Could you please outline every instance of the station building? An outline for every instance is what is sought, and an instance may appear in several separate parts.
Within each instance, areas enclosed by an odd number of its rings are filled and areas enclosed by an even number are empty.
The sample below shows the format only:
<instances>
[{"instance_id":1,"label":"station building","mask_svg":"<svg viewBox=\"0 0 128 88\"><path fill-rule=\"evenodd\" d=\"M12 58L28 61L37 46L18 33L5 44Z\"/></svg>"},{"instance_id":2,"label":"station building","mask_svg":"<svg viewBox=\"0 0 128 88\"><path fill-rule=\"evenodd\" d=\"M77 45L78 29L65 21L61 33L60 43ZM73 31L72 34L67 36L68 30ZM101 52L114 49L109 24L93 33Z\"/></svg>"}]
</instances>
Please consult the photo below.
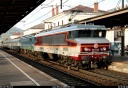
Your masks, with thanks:
<instances>
[{"instance_id":1,"label":"station building","mask_svg":"<svg viewBox=\"0 0 128 88\"><path fill-rule=\"evenodd\" d=\"M98 3L96 3L98 2L94 3L94 8L87 7L87 6L80 5L76 6L73 8L67 10L63 10L65 11L59 13L59 7L57 6L54 8L52 8L52 12L51 14L52 16L47 19L43 20L43 22L45 26L45 28L46 30L51 28L60 26L70 23L74 23L83 19L89 18L99 15L106 13L106 11L100 10L98 8Z\"/></svg>"},{"instance_id":2,"label":"station building","mask_svg":"<svg viewBox=\"0 0 128 88\"><path fill-rule=\"evenodd\" d=\"M27 35L35 33L36 34L44 30L44 24L42 23L39 24L34 26L23 31L25 37L25 35Z\"/></svg>"}]
</instances>

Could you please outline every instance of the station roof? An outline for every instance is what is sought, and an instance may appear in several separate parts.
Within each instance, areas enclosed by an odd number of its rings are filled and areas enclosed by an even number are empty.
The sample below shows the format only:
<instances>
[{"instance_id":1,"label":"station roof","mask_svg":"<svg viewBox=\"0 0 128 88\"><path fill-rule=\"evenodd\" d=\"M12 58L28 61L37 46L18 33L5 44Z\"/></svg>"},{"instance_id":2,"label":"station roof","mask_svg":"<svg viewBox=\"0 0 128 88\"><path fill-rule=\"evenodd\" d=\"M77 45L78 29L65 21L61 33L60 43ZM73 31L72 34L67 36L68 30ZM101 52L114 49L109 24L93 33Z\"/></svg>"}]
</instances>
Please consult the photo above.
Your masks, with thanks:
<instances>
[{"instance_id":1,"label":"station roof","mask_svg":"<svg viewBox=\"0 0 128 88\"><path fill-rule=\"evenodd\" d=\"M126 25L128 25L128 19L127 21L128 17L128 7L126 7L126 8L118 10L111 12L110 12L104 14L89 18L79 21L78 23L94 23L96 25L105 25L107 27L111 28L115 26L119 26L124 27Z\"/></svg>"},{"instance_id":2,"label":"station roof","mask_svg":"<svg viewBox=\"0 0 128 88\"><path fill-rule=\"evenodd\" d=\"M12 27L18 22L26 16L38 6L46 0L0 0L0 34L5 32L7 31Z\"/></svg>"}]
</instances>

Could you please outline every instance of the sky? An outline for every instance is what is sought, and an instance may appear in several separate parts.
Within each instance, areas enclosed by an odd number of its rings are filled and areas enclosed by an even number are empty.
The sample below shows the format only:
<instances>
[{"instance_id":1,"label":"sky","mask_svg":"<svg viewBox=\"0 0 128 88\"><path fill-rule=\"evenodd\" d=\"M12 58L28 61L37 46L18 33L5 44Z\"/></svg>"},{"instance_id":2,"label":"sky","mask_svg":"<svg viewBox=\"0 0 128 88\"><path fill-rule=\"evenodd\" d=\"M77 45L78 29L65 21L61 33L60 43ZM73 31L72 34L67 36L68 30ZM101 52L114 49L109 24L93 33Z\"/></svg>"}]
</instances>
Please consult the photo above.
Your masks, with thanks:
<instances>
[{"instance_id":1,"label":"sky","mask_svg":"<svg viewBox=\"0 0 128 88\"><path fill-rule=\"evenodd\" d=\"M50 17L51 17L52 12L51 11L52 7L55 7L56 5L60 5L60 0L46 0L34 10L28 15L20 21L15 25L12 27L17 27L23 30L25 30L35 25L42 23L42 21ZM78 5L81 5L91 7L93 8L94 7L94 3L96 2L100 2L98 3L98 7L100 10L104 10L107 11L114 8L118 6L121 6L121 2L118 2L122 0L62 0L63 5L62 3L62 10L59 6L59 12L63 12L61 11L66 10L74 7ZM126 5L128 2L127 2L128 0L124 0L125 2Z\"/></svg>"}]
</instances>

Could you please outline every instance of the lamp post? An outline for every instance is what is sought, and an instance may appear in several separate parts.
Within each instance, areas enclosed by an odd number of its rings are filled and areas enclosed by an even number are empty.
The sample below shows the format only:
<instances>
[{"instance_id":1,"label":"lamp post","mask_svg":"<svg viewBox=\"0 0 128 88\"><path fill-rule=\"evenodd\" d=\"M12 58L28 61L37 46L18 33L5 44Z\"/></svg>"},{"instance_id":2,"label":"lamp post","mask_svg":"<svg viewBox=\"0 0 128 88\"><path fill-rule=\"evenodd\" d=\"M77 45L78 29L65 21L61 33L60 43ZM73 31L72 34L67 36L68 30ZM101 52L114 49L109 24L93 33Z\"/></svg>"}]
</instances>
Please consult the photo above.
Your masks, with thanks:
<instances>
[{"instance_id":1,"label":"lamp post","mask_svg":"<svg viewBox=\"0 0 128 88\"><path fill-rule=\"evenodd\" d=\"M60 6L62 10L62 0L60 0Z\"/></svg>"},{"instance_id":2,"label":"lamp post","mask_svg":"<svg viewBox=\"0 0 128 88\"><path fill-rule=\"evenodd\" d=\"M122 0L122 10L124 7L124 0Z\"/></svg>"}]
</instances>

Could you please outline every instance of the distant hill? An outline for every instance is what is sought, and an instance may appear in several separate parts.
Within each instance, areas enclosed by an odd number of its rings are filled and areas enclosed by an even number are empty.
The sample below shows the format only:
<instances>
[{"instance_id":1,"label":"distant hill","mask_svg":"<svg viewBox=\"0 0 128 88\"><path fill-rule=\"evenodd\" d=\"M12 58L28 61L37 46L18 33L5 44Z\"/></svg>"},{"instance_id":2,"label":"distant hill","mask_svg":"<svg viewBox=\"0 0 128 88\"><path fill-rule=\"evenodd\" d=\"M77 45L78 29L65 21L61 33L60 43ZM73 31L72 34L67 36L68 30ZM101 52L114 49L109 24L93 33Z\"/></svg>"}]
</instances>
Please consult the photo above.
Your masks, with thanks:
<instances>
[{"instance_id":1,"label":"distant hill","mask_svg":"<svg viewBox=\"0 0 128 88\"><path fill-rule=\"evenodd\" d=\"M19 28L11 28L11 29L7 31L7 33L12 34L15 32L22 32L23 30Z\"/></svg>"}]
</instances>

